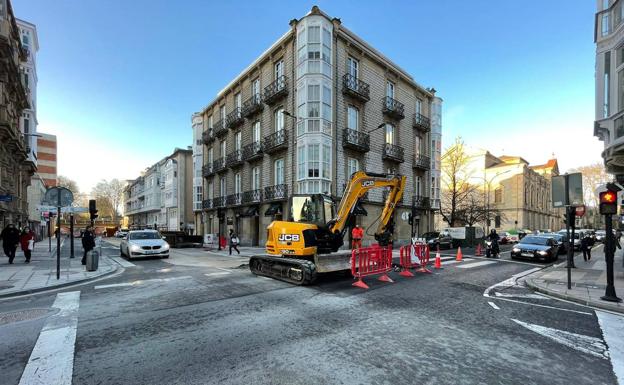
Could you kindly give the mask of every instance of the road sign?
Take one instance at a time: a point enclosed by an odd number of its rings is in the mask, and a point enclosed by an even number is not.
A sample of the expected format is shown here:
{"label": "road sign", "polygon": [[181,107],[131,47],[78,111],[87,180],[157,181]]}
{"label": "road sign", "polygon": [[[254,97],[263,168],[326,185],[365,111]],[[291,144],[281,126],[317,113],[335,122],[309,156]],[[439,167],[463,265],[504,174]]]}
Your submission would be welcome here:
{"label": "road sign", "polygon": [[582,217],[585,215],[586,211],[586,207],[583,205],[579,206],[578,205],[575,209],[575,215],[578,217]]}
{"label": "road sign", "polygon": [[0,195],[0,202],[11,202],[13,200],[13,196],[9,194],[3,194],[5,195]]}
{"label": "road sign", "polygon": [[73,193],[69,189],[62,187],[53,187],[48,189],[47,189],[42,203],[52,206],[56,206],[67,207],[71,206],[73,199]]}
{"label": "road sign", "polygon": [[551,180],[552,197],[553,207],[556,208],[567,206],[577,207],[575,206],[583,205],[582,173],[574,173],[572,174],[568,174],[553,176]]}

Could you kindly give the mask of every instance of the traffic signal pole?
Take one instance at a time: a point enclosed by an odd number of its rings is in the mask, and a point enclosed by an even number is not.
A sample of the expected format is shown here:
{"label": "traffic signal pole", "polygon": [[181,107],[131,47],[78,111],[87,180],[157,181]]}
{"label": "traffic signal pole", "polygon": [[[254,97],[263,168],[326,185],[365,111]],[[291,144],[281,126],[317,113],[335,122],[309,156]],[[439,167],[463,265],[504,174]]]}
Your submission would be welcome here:
{"label": "traffic signal pole", "polygon": [[74,258],[74,218],[73,213],[70,213],[70,258]]}
{"label": "traffic signal pole", "polygon": [[606,213],[605,218],[606,224],[605,228],[606,232],[605,257],[607,274],[607,284],[604,296],[601,297],[602,300],[613,302],[620,302],[623,300],[617,297],[614,285],[614,263],[615,243],[612,224],[612,215]]}

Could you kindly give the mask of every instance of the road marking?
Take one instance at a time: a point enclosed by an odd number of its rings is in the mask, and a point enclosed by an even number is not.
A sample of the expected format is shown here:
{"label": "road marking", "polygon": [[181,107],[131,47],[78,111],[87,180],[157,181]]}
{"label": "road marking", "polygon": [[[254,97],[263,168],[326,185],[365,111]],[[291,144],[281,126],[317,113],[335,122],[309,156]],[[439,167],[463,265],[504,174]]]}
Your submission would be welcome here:
{"label": "road marking", "polygon": [[619,384],[624,384],[624,339],[621,337],[624,336],[624,317],[601,311],[596,311],[596,313],[602,333],[610,354],[612,367]]}
{"label": "road marking", "polygon": [[[442,261],[442,265],[448,265],[452,264],[461,263],[462,261],[458,261],[453,258],[450,260]],[[468,262],[471,259],[467,258],[464,258],[463,261]]]}
{"label": "road marking", "polygon": [[73,372],[74,350],[78,317],[80,291],[58,293],[52,307],[60,309],[59,313],[48,318],[37,340],[20,380],[19,385],[35,385],[40,384],[71,385]]}
{"label": "road marking", "polygon": [[496,310],[500,310],[500,309],[497,305],[490,301],[487,303]]}
{"label": "road marking", "polygon": [[138,280],[131,282],[95,286],[94,289],[103,289],[108,288],[125,287],[138,286],[143,284],[159,282],[167,282],[177,280],[188,279],[193,278],[190,276],[184,276],[180,277],[162,278],[156,279]]}
{"label": "road marking", "polygon": [[601,339],[589,336],[578,334],[556,329],[512,319],[516,323],[530,330],[571,348],[596,357],[609,360],[609,352],[606,344]]}
{"label": "road marking", "polygon": [[227,272],[223,271],[225,272],[219,272],[209,273],[203,274],[206,276],[220,276],[233,274],[231,272]]}
{"label": "road marking", "polygon": [[540,304],[521,301],[508,298],[494,297],[490,297],[499,300],[516,303],[533,306],[546,308],[556,310],[575,313],[580,314],[591,316],[593,316],[593,313],[580,311],[576,310],[560,308],[557,307]]}
{"label": "road marking", "polygon": [[515,298],[537,299],[543,300],[548,298],[538,294],[504,294],[499,292],[495,292],[495,297]]}
{"label": "road marking", "polygon": [[109,257],[123,267],[136,267],[136,265],[120,257]]}
{"label": "road marking", "polygon": [[524,271],[514,275],[507,279],[491,286],[486,289],[483,294],[484,297],[490,297],[490,292],[496,288],[502,287],[509,288],[515,286],[517,279],[518,279],[539,270],[543,269],[544,267],[535,268]]}
{"label": "road marking", "polygon": [[479,261],[481,262],[476,262],[468,264],[466,264],[458,266],[458,268],[469,269],[467,268],[472,268],[497,263],[493,261]]}

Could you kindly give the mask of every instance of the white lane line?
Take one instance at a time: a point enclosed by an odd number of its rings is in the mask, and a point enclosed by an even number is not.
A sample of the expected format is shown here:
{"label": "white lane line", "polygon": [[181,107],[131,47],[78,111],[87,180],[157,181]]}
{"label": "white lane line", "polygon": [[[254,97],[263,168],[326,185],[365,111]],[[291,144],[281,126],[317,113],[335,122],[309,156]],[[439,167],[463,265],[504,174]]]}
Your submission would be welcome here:
{"label": "white lane line", "polygon": [[206,276],[220,276],[233,274],[231,272],[227,272],[223,271],[225,272],[219,272],[209,273],[203,274]]}
{"label": "white lane line", "polygon": [[124,259],[120,257],[108,257],[110,258],[123,267],[135,267],[136,265],[132,263],[127,261]]}
{"label": "white lane line", "polygon": [[20,380],[19,385],[36,385],[40,384],[71,385],[73,372],[74,351],[78,318],[78,312],[80,296],[80,291],[58,293],[52,307],[60,309],[59,313],[48,318],[37,340]]}
{"label": "white lane line", "polygon": [[222,271],[229,272],[230,272],[231,274],[232,270],[223,268],[215,267],[217,269]]}
{"label": "white lane line", "polygon": [[506,294],[498,292],[495,292],[495,297],[515,298],[537,299],[543,300],[548,299],[548,298],[538,294]]}
{"label": "white lane line", "polygon": [[116,288],[117,287],[126,287],[137,286],[150,283],[163,282],[167,282],[177,280],[188,279],[193,278],[190,276],[184,276],[180,277],[162,278],[156,279],[138,280],[131,282],[95,286],[94,289]]}
{"label": "white lane line", "polygon": [[488,301],[488,303],[490,306],[496,310],[500,310],[500,309],[497,305],[490,301]]}
{"label": "white lane line", "polygon": [[611,363],[617,380],[619,384],[624,384],[624,339],[621,337],[624,336],[624,317],[601,311],[595,311],[602,331],[603,337],[608,347],[611,359]]}
{"label": "white lane line", "polygon": [[507,279],[491,286],[486,289],[483,294],[484,297],[490,297],[490,292],[496,288],[502,287],[505,288],[513,287],[516,283],[517,279],[518,279],[539,270],[543,269],[543,267],[538,267],[540,268],[535,268],[524,271],[514,275]]}
{"label": "white lane line", "polygon": [[463,261],[459,261],[455,260],[455,259],[443,261],[442,262],[441,261],[442,265],[447,265],[459,263],[463,262],[467,262],[471,260],[467,258],[464,258]]}
{"label": "white lane line", "polygon": [[493,264],[497,262],[491,261],[479,261],[481,262],[476,262],[468,264],[464,264],[457,267],[459,268],[466,269],[483,266]]}
{"label": "white lane line", "polygon": [[575,313],[577,314],[581,314],[589,316],[593,316],[593,313],[580,311],[576,310],[560,308],[557,307],[540,304],[521,301],[508,298],[496,297],[489,297],[495,299],[504,301],[533,306],[545,308],[562,311]]}
{"label": "white lane line", "polygon": [[512,319],[516,323],[530,330],[571,348],[596,357],[609,360],[609,352],[607,346],[601,339],[584,335],[578,334],[556,329]]}

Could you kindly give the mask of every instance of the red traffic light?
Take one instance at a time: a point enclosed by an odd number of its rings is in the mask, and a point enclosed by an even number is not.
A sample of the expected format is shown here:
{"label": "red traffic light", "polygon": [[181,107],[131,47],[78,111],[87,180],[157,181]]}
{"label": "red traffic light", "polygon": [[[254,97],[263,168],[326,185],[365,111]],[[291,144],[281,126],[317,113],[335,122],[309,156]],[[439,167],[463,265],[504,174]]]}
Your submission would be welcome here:
{"label": "red traffic light", "polygon": [[617,213],[617,192],[609,190],[599,193],[599,200],[600,202],[599,207],[599,211],[601,215],[613,215]]}
{"label": "red traffic light", "polygon": [[616,203],[617,198],[617,194],[615,192],[611,191],[607,191],[599,193],[600,203]]}

